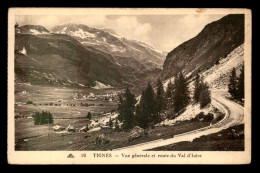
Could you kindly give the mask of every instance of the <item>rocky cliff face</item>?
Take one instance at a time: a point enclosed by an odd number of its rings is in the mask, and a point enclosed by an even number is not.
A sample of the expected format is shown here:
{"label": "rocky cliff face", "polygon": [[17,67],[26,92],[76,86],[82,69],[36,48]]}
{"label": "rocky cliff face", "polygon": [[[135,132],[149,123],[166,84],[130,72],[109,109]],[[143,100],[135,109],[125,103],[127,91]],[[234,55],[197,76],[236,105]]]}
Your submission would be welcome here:
{"label": "rocky cliff face", "polygon": [[160,76],[163,80],[167,79],[177,74],[181,70],[186,74],[194,74],[198,71],[204,71],[208,69],[214,65],[216,61],[226,56],[237,47],[244,42],[244,15],[238,14],[232,14],[224,17],[217,21],[211,23],[204,27],[204,29],[195,37],[185,42],[176,48],[171,51],[167,56],[163,66],[163,70]]}

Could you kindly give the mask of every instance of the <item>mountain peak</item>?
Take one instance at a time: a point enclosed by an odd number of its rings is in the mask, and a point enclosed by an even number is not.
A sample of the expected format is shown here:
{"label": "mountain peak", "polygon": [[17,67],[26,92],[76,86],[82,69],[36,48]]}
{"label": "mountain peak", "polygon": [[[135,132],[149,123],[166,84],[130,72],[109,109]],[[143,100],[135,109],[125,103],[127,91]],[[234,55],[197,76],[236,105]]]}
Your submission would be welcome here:
{"label": "mountain peak", "polygon": [[51,32],[44,27],[40,25],[24,25],[19,27],[18,28],[19,33],[28,34],[47,34]]}

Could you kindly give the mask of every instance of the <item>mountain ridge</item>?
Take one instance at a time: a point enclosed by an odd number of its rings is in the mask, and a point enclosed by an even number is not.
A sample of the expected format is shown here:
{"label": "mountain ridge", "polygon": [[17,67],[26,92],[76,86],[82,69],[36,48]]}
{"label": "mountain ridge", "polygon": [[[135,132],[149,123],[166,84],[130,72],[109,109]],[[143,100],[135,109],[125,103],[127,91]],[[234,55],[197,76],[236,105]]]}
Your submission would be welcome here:
{"label": "mountain ridge", "polygon": [[164,80],[176,75],[181,69],[186,75],[191,74],[192,75],[199,71],[204,71],[209,68],[216,63],[216,61],[225,56],[233,50],[244,42],[244,15],[235,14],[224,16],[224,17],[205,26],[201,32],[196,36],[186,41],[175,48],[167,55],[163,66],[163,70],[159,77]]}
{"label": "mountain ridge", "polygon": [[165,55],[161,52],[159,52],[154,49],[149,45],[143,43],[143,41],[141,45],[140,41],[133,40],[129,40],[121,36],[114,35],[116,33],[110,33],[106,28],[104,32],[102,29],[93,28],[83,24],[67,23],[53,27],[52,31],[55,33],[64,33],[72,36],[84,45],[93,47],[97,49],[110,54],[114,56],[119,56],[130,57],[135,59],[144,65],[148,65],[147,68],[151,66],[157,68],[161,68],[164,60]]}
{"label": "mountain ridge", "polygon": [[15,34],[15,65],[16,79],[20,80],[23,82],[29,82],[34,84],[38,84],[70,86],[93,86],[96,81],[115,86],[121,86],[124,77],[118,72],[117,67],[109,61],[106,57],[101,54],[97,54],[94,52],[87,49],[73,37],[63,34],[55,34],[53,33],[47,34],[19,33],[19,32]]}

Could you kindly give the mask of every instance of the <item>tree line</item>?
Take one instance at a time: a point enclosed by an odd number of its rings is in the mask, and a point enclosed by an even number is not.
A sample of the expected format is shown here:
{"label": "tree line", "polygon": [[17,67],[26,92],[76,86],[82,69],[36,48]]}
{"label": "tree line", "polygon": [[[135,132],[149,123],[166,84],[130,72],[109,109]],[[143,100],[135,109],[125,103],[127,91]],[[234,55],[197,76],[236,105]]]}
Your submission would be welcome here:
{"label": "tree line", "polygon": [[[119,96],[118,112],[119,112],[118,120],[123,123],[122,128],[125,129],[130,129],[137,125],[143,128],[153,127],[156,124],[162,121],[162,114],[164,114],[167,109],[171,108],[175,109],[173,114],[177,115],[184,111],[187,106],[192,100],[190,93],[188,80],[181,71],[175,76],[173,84],[170,80],[167,87],[165,92],[164,87],[160,79],[158,79],[155,90],[153,89],[152,85],[148,82],[146,89],[142,91],[141,97],[138,104],[134,94],[127,88],[123,94]],[[199,103],[202,109],[211,102],[209,86],[203,82],[198,73],[194,83],[194,94],[193,99],[195,103]]]}
{"label": "tree line", "polygon": [[36,112],[33,116],[34,121],[34,125],[38,125],[49,124],[53,124],[54,120],[53,121],[53,117],[51,113],[46,111],[42,111],[42,113],[38,112]]}

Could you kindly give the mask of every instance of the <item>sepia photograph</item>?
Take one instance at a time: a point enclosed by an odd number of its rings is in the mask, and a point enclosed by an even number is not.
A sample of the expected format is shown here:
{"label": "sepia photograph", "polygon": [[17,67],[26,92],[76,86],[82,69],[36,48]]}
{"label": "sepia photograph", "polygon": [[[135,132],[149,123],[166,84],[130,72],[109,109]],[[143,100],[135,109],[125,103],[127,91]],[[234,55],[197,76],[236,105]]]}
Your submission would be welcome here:
{"label": "sepia photograph", "polygon": [[[80,164],[100,163],[105,164],[177,164],[198,163],[209,164],[216,163],[243,164],[250,163],[251,155],[251,11],[246,9],[143,9],[107,8],[103,9],[43,8],[13,8],[9,10],[8,25],[8,158],[10,163],[31,164],[37,163]],[[23,156],[32,155],[27,161]]]}

